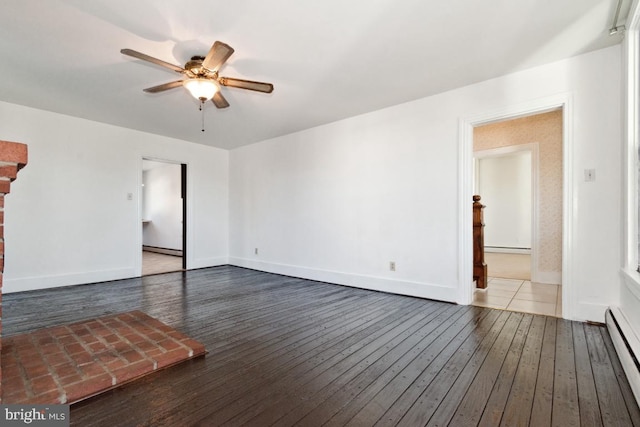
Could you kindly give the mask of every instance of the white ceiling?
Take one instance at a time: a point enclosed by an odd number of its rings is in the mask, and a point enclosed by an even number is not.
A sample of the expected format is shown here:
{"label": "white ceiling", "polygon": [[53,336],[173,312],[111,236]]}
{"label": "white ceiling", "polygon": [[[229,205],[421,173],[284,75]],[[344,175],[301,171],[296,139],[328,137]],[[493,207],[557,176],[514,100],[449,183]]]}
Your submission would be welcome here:
{"label": "white ceiling", "polygon": [[[618,0],[245,0],[239,1],[195,0],[2,0],[0,11],[0,100],[228,149],[365,113],[549,62],[619,43],[622,36],[608,36]],[[141,89],[178,79],[179,75],[165,69],[121,54],[121,48],[130,48],[181,66],[193,55],[205,55],[216,39],[233,46],[235,53],[221,70],[220,75],[270,82],[276,87],[272,95],[225,87],[222,92],[232,106],[220,111],[209,102],[205,110],[205,133],[201,132],[201,117],[197,103],[182,87],[158,94],[143,93]],[[628,5],[623,6],[621,17],[626,16]]]}

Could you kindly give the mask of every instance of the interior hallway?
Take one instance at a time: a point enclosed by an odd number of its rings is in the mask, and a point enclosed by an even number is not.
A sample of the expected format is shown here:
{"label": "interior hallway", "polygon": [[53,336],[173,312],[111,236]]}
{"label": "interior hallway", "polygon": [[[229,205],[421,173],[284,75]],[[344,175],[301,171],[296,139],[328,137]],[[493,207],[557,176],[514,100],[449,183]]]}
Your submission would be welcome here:
{"label": "interior hallway", "polygon": [[554,285],[530,282],[530,255],[518,254],[490,253],[488,251],[485,255],[485,261],[488,267],[489,281],[486,289],[475,289],[474,294],[473,305],[492,308],[558,317],[562,317],[562,289],[560,285]]}

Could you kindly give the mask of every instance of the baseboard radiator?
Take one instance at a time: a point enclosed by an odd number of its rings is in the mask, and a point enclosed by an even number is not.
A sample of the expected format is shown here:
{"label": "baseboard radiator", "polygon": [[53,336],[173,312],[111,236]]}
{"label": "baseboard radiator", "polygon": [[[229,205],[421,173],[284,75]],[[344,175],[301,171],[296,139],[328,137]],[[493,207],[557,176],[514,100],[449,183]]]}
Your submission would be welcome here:
{"label": "baseboard radiator", "polygon": [[143,251],[159,253],[163,254],[176,256],[180,257],[184,255],[182,250],[166,248],[151,246],[149,246],[143,245],[142,249]]}
{"label": "baseboard radiator", "polygon": [[638,358],[640,357],[640,341],[623,313],[617,307],[611,307],[606,312],[605,316],[607,328],[614,344],[617,353],[627,377],[635,398],[637,402],[640,402],[640,363]]}

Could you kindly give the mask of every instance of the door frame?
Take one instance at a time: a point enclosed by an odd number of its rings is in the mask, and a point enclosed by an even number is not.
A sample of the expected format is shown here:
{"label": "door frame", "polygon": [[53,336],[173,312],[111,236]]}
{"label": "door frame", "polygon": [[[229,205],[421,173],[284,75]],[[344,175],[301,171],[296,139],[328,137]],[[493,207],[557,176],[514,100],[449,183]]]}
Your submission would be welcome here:
{"label": "door frame", "polygon": [[459,119],[459,191],[458,227],[459,239],[459,264],[458,303],[467,305],[472,303],[474,289],[473,272],[472,198],[473,194],[473,127],[548,112],[561,108],[563,121],[562,127],[563,177],[562,254],[562,312],[564,318],[573,319],[575,311],[575,294],[572,265],[573,227],[573,207],[574,191],[572,179],[574,158],[573,153],[572,118],[573,112],[571,93],[564,93],[554,96],[537,99],[526,103],[504,107],[505,108]]}
{"label": "door frame", "polygon": [[500,157],[507,156],[511,154],[523,152],[530,152],[531,156],[531,220],[530,229],[531,237],[530,260],[530,281],[539,281],[538,263],[539,251],[539,167],[539,144],[535,141],[534,143],[520,144],[482,150],[474,151],[473,156],[474,161],[485,158]]}
{"label": "door frame", "polygon": [[187,223],[188,225],[187,216],[187,201],[188,199],[187,194],[188,194],[187,187],[187,163],[180,163],[181,169],[181,187],[182,209],[182,269],[185,270],[187,269]]}
{"label": "door frame", "polygon": [[[190,182],[188,178],[188,162],[176,159],[169,159],[162,157],[150,155],[140,155],[138,161],[138,183],[137,187],[138,191],[138,204],[136,224],[140,225],[143,219],[142,204],[142,188],[143,160],[181,165],[181,185],[182,207],[182,269],[186,271],[191,263],[189,257],[191,253],[190,246],[193,240],[189,234],[190,230],[190,215],[192,211],[192,202],[189,196],[190,193],[189,188]],[[142,277],[142,259],[143,233],[141,225],[138,229],[135,252],[138,255],[134,256],[136,276]]]}

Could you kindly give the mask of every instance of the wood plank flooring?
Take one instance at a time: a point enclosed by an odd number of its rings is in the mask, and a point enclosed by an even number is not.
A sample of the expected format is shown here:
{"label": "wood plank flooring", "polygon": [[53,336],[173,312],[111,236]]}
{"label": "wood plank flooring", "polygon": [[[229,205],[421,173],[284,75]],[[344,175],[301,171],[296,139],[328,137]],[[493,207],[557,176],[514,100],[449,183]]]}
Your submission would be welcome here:
{"label": "wood plank flooring", "polygon": [[210,354],[71,406],[71,424],[81,426],[216,426],[220,425],[335,426],[445,426],[573,426],[640,426],[640,413],[605,328],[550,317],[453,304],[375,292],[226,266],[140,278],[3,296],[3,333],[7,335],[119,312],[139,309],[204,343]]}

